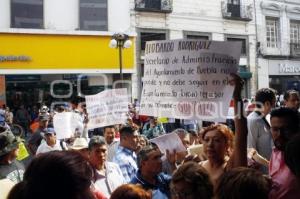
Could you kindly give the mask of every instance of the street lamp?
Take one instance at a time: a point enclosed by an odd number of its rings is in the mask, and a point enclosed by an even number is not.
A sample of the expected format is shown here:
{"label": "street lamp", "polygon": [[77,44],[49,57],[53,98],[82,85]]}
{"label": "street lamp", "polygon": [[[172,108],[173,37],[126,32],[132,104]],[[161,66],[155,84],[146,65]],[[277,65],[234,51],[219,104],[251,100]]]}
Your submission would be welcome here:
{"label": "street lamp", "polygon": [[123,82],[123,72],[122,53],[123,48],[130,48],[132,44],[133,43],[129,40],[129,36],[127,34],[121,33],[115,33],[110,41],[109,46],[111,48],[118,48],[119,50],[119,62],[120,72],[121,86]]}

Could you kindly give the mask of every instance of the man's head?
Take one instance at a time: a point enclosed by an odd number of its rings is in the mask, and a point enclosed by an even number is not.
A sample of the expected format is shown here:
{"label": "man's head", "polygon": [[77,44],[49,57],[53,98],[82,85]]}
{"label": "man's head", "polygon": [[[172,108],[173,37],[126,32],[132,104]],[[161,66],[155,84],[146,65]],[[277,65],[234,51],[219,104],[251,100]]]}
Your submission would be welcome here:
{"label": "man's head", "polygon": [[198,198],[205,199],[212,199],[213,197],[213,185],[207,172],[203,167],[198,164],[194,162],[188,162],[186,163],[185,163],[176,170],[173,174],[171,183],[170,188],[171,188],[172,198],[181,199],[194,199]]}
{"label": "man's head", "polygon": [[176,129],[172,132],[175,132],[179,137],[182,142],[182,143],[187,149],[190,145],[190,141],[188,132],[184,129],[180,128]]}
{"label": "man's head", "polygon": [[104,127],[104,137],[107,144],[110,144],[114,141],[116,132],[114,126],[108,126]]}
{"label": "man's head", "polygon": [[130,126],[125,126],[120,129],[120,145],[124,147],[133,151],[135,151],[136,150],[138,146],[138,143],[139,139],[138,138],[139,134],[135,129]]}
{"label": "man's head", "polygon": [[101,168],[105,162],[107,157],[107,148],[106,143],[104,137],[100,136],[94,136],[90,139],[88,147],[89,151],[89,158],[92,165],[96,168]]}
{"label": "man's head", "polygon": [[40,129],[44,129],[48,127],[49,117],[47,114],[40,114],[38,118],[39,120],[39,127]]}
{"label": "man's head", "polygon": [[162,162],[161,158],[163,154],[162,154],[157,146],[153,144],[151,144],[142,148],[137,155],[137,163],[140,170],[141,170],[142,174],[145,173],[150,174],[154,176],[158,174],[162,171]]}
{"label": "man's head", "polygon": [[284,97],[284,104],[286,107],[298,110],[300,106],[300,99],[299,92],[295,90],[289,90],[285,92]]}
{"label": "man's head", "polygon": [[285,147],[287,142],[292,139],[295,135],[299,134],[299,114],[295,109],[285,108],[287,107],[283,107],[276,109],[271,112],[271,132],[275,147],[280,150],[283,151]]}
{"label": "man's head", "polygon": [[150,117],[150,123],[154,125],[155,127],[158,123],[158,118],[156,117]]}
{"label": "man's head", "polygon": [[273,89],[269,88],[261,88],[263,89],[259,89],[256,93],[255,99],[256,107],[261,110],[260,111],[266,115],[270,112],[273,107],[275,107],[275,100],[276,102],[275,92]]}
{"label": "man's head", "polygon": [[53,147],[56,143],[56,133],[53,128],[48,128],[44,130],[43,133],[45,139],[47,143],[47,145],[51,146]]}
{"label": "man's head", "polygon": [[18,145],[19,143],[17,139],[13,134],[10,129],[2,129],[4,130],[0,132],[0,156],[1,158],[9,154],[11,154],[13,158],[16,158],[18,153]]}

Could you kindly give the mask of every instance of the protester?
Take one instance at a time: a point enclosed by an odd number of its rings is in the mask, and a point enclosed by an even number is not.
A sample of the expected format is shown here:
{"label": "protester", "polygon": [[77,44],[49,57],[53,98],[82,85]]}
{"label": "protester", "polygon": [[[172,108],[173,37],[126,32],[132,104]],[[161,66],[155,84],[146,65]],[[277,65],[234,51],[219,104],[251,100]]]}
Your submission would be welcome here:
{"label": "protester", "polygon": [[[53,128],[47,128],[41,133],[43,133],[42,137],[43,136],[45,141],[42,141],[36,152],[36,156],[37,155],[41,153],[44,153],[57,150],[59,151],[63,150],[60,143],[56,138],[56,134]],[[63,147],[66,148],[66,147],[67,146]]]}
{"label": "protester", "polygon": [[137,153],[144,147],[148,145],[149,145],[149,141],[145,135],[139,135],[138,140],[138,148],[137,146],[136,153]]}
{"label": "protester", "polygon": [[295,90],[289,90],[285,92],[284,97],[284,106],[290,108],[297,110],[299,109],[300,105],[300,99],[299,92]]}
{"label": "protester", "polygon": [[[253,148],[263,157],[268,160],[270,159],[272,150],[272,139],[270,131],[270,125],[268,121],[264,118],[270,113],[271,109],[275,107],[275,93],[273,89],[267,88],[263,88],[256,91],[255,101],[256,109],[247,117],[248,131],[248,148]],[[267,167],[262,167],[261,170],[262,172],[266,173],[268,172]]]}
{"label": "protester", "polygon": [[216,198],[219,199],[268,199],[268,195],[271,187],[271,180],[265,176],[259,171],[250,168],[242,167],[238,167],[240,168],[235,168],[227,172],[222,175],[216,191]]}
{"label": "protester", "polygon": [[110,162],[106,161],[107,155],[107,148],[105,140],[102,136],[95,136],[90,139],[89,146],[89,159],[92,166],[94,170],[94,175],[93,180],[96,191],[97,190],[101,191],[105,196],[109,198],[112,192],[119,186],[125,183],[125,178],[124,180],[123,175],[118,165],[112,162]]}
{"label": "protester", "polygon": [[137,148],[138,144],[138,137],[139,135],[137,131],[135,130],[130,126],[125,126],[120,129],[120,144],[118,148],[114,157],[113,162],[117,163],[119,166],[127,183],[133,178],[137,171],[137,167],[136,156],[135,152]]}
{"label": "protester", "polygon": [[103,133],[106,143],[108,151],[107,159],[108,161],[112,161],[118,148],[120,142],[119,141],[115,136],[116,136],[116,131],[114,126],[106,126],[103,131],[105,132]]}
{"label": "protester", "polygon": [[48,127],[49,121],[49,116],[45,114],[42,114],[38,116],[39,122],[39,126],[38,128],[29,139],[28,142],[28,148],[31,154],[34,155],[36,154],[36,151],[40,144],[43,139],[41,132],[42,132]]}
{"label": "protester", "polygon": [[137,185],[130,184],[126,184],[117,188],[112,194],[110,198],[111,199],[152,199],[151,194],[151,193],[146,191],[139,186]]}
{"label": "protester", "polygon": [[25,169],[23,165],[23,164],[16,160],[18,154],[19,148],[18,149],[19,142],[17,139],[10,130],[11,129],[5,129],[1,128],[0,131],[0,179],[8,179],[15,183],[22,181]]}
{"label": "protester", "polygon": [[13,122],[13,117],[14,117],[12,112],[11,112],[9,107],[7,106],[5,110],[5,120],[8,125],[11,125]]}
{"label": "protester", "polygon": [[172,198],[175,199],[194,199],[198,198],[205,199],[212,199],[213,197],[213,186],[210,180],[209,173],[208,175],[207,171],[198,164],[194,162],[188,162],[179,167],[174,173],[172,177],[171,186],[171,190]]}
{"label": "protester", "polygon": [[130,183],[135,184],[139,184],[146,190],[152,191],[152,199],[166,199],[170,198],[170,194],[169,185],[171,180],[171,176],[166,174],[162,173],[162,162],[161,158],[163,154],[162,154],[157,146],[153,144],[144,147],[137,155],[137,161],[139,169],[136,174],[133,178]]}
{"label": "protester", "polygon": [[[299,120],[299,114],[296,110],[284,107],[276,109],[271,112],[271,131],[273,140],[275,147],[272,152],[271,160],[270,161],[269,172],[272,179],[272,188],[268,198],[277,199],[285,198],[292,199],[298,199],[300,195],[300,183],[296,176],[293,174],[287,165],[284,158],[287,154],[283,154],[288,142],[295,139],[296,135],[300,135]],[[293,157],[287,157],[290,159],[297,158],[297,156]],[[295,151],[289,154],[290,155],[295,154]],[[299,153],[299,151],[296,152]]]}
{"label": "protester", "polygon": [[204,129],[202,134],[203,144],[203,148],[204,152],[207,157],[207,160],[200,162],[200,165],[204,167],[208,172],[213,184],[216,186],[219,180],[221,175],[225,172],[235,167],[243,166],[247,166],[247,124],[246,118],[239,111],[243,110],[243,105],[241,96],[241,92],[243,84],[243,82],[239,76],[235,75],[233,81],[230,82],[235,83],[235,87],[233,95],[234,102],[235,120],[235,134],[234,145],[233,142],[233,134],[231,130],[226,125],[218,124],[212,125]]}
{"label": "protester", "polygon": [[48,199],[55,199],[53,198],[62,199],[96,199],[90,188],[93,172],[91,167],[81,154],[75,151],[53,151],[51,152],[42,154],[34,158],[28,167],[24,175],[24,180],[16,185],[11,191],[7,199],[41,199],[39,198]]}
{"label": "protester", "polygon": [[70,151],[71,150],[75,150],[82,154],[85,158],[88,158],[89,156],[88,143],[86,138],[80,137],[82,138],[76,138],[71,146],[69,146]]}
{"label": "protester", "polygon": [[18,124],[23,127],[25,133],[25,137],[27,137],[27,133],[29,133],[29,127],[31,120],[31,118],[28,112],[25,108],[24,105],[20,105],[20,106],[16,113],[15,119],[17,124]]}
{"label": "protester", "polygon": [[150,121],[146,123],[143,127],[142,134],[143,134],[149,139],[151,139],[159,136],[165,134],[165,131],[162,124],[158,121],[157,117],[150,117]]}
{"label": "protester", "polygon": [[195,129],[191,129],[188,131],[189,135],[189,144],[192,145],[200,144],[199,135],[197,130]]}

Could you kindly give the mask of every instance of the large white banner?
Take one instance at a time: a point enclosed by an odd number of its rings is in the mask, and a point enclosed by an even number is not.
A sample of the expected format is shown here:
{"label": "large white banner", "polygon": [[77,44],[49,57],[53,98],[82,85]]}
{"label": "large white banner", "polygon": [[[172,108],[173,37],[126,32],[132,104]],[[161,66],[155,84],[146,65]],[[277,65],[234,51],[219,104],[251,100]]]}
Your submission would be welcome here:
{"label": "large white banner", "polygon": [[167,40],[165,41],[155,41],[147,42],[145,50],[143,88],[141,96],[140,114],[144,115],[173,118],[205,120],[212,121],[224,121],[226,118],[230,101],[232,97],[234,87],[229,85],[230,73],[237,73],[241,48],[241,42],[225,42],[192,40]]}
{"label": "large white banner", "polygon": [[86,96],[86,106],[89,120],[88,125],[88,129],[91,129],[110,125],[119,124],[125,123],[127,118],[128,110],[129,99],[126,87],[121,89],[116,89],[106,90],[95,95]]}

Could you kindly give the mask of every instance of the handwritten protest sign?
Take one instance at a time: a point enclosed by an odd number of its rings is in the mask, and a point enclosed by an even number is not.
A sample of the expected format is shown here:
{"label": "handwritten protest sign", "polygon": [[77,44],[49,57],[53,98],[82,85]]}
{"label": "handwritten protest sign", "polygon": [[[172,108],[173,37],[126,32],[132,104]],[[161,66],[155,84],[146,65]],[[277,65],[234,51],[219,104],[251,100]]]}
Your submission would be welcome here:
{"label": "handwritten protest sign", "polygon": [[229,104],[234,88],[229,83],[231,73],[237,73],[241,47],[241,43],[237,42],[225,42],[192,40],[168,40],[166,41],[155,41],[147,42],[145,50],[145,65],[143,83],[143,88],[141,98],[140,114],[153,116],[186,119],[205,119],[209,121],[224,121],[227,115]]}
{"label": "handwritten protest sign", "polygon": [[73,129],[72,125],[72,121],[73,113],[71,112],[63,112],[61,113],[56,113],[53,117],[53,126],[56,133],[57,140],[58,139],[63,139],[72,137],[72,136],[74,133],[75,129]]}
{"label": "handwritten protest sign", "polygon": [[149,141],[156,144],[162,153],[166,153],[166,150],[168,150],[172,153],[175,149],[176,152],[182,152],[186,151],[186,149],[182,143],[182,142],[179,137],[176,133],[169,133],[152,139]]}
{"label": "handwritten protest sign", "polygon": [[106,90],[102,92],[95,95],[86,96],[86,106],[89,120],[88,125],[88,129],[91,129],[110,125],[119,124],[126,122],[127,117],[129,100],[126,87],[121,89]]}

